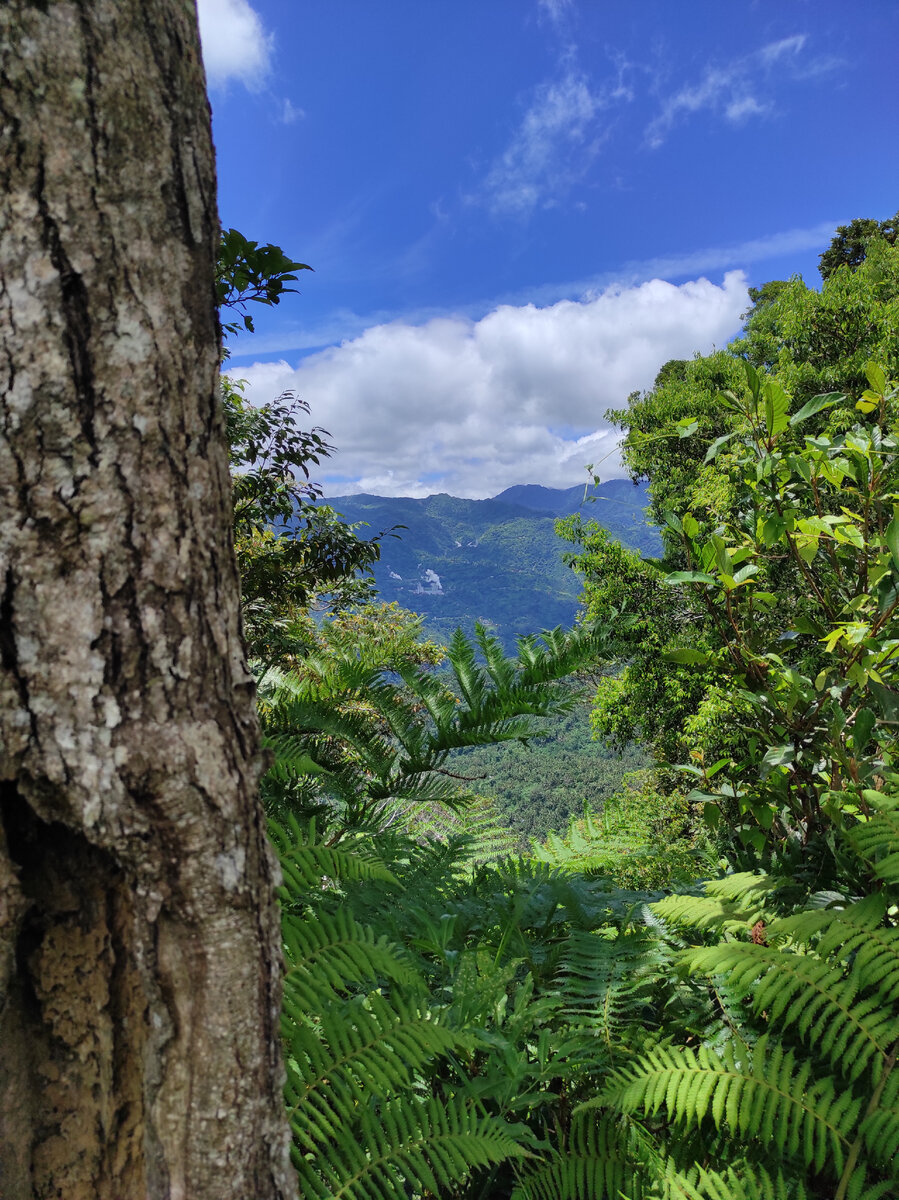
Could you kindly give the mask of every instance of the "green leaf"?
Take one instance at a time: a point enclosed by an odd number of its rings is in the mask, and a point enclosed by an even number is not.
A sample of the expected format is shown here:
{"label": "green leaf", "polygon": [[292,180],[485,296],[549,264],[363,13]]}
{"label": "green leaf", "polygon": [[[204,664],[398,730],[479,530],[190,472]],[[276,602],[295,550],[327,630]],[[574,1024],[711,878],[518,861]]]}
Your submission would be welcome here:
{"label": "green leaf", "polygon": [[668,585],[676,585],[686,583],[715,583],[716,581],[713,576],[702,572],[690,571],[680,571],[667,574],[662,582]]}
{"label": "green leaf", "polygon": [[873,361],[868,361],[865,366],[865,374],[873,390],[881,395],[886,391],[887,383],[887,378],[885,373],[881,367]]}
{"label": "green leaf", "polygon": [[877,585],[876,594],[879,613],[886,613],[899,599],[899,577],[887,575]]}
{"label": "green leaf", "polygon": [[863,752],[869,741],[877,721],[875,713],[871,709],[861,708],[856,715],[852,734],[854,748],[857,755]]}
{"label": "green leaf", "polygon": [[750,563],[743,567],[735,574],[734,579],[735,584],[739,585],[745,582],[752,576],[758,573],[759,569],[758,565],[754,563]]}
{"label": "green leaf", "polygon": [[763,829],[768,830],[772,828],[775,817],[775,811],[772,805],[761,805],[753,806],[752,811],[753,815]]}
{"label": "green leaf", "polygon": [[883,718],[890,723],[899,723],[899,692],[871,680],[869,684],[870,691],[875,698],[880,708]]}
{"label": "green leaf", "polygon": [[715,552],[715,560],[719,570],[724,575],[732,575],[732,564],[731,557],[724,541],[720,536],[713,534],[710,540]]}
{"label": "green leaf", "polygon": [[716,458],[725,444],[736,436],[736,431],[719,437],[715,439],[708,449],[704,459],[704,464],[708,464]]}
{"label": "green leaf", "polygon": [[785,521],[779,516],[768,517],[762,521],[760,535],[762,540],[766,548],[772,547],[780,539],[784,532],[786,527]]}
{"label": "green leaf", "polygon": [[819,638],[825,636],[824,627],[818,622],[802,614],[798,614],[794,617],[793,624],[794,628],[798,633]]}
{"label": "green leaf", "polygon": [[791,745],[775,746],[768,750],[764,756],[763,762],[771,766],[787,765],[795,760],[795,748]]}
{"label": "green leaf", "polygon": [[787,427],[788,421],[787,414],[789,405],[787,393],[772,379],[766,379],[762,390],[764,403],[764,414],[766,429],[770,438],[775,437]]}
{"label": "green leaf", "polygon": [[846,398],[842,393],[831,392],[815,396],[799,409],[789,420],[790,426],[796,426],[811,416],[824,409],[832,407]]}
{"label": "green leaf", "polygon": [[663,519],[667,525],[678,533],[682,532],[682,523],[675,513],[667,509],[663,514]]}
{"label": "green leaf", "polygon": [[885,542],[891,556],[895,568],[899,569],[899,511],[894,507],[894,515],[885,532]]}
{"label": "green leaf", "polygon": [[667,661],[680,664],[705,664],[709,662],[709,656],[706,652],[685,648],[681,648],[665,652],[662,657]]}
{"label": "green leaf", "polygon": [[762,851],[766,843],[766,838],[764,833],[761,829],[755,828],[743,828],[738,831],[740,839],[747,847],[751,847],[757,851]]}
{"label": "green leaf", "polygon": [[758,373],[755,369],[748,361],[744,360],[743,365],[748,385],[754,399],[758,400],[760,389],[760,381]]}
{"label": "green leaf", "polygon": [[723,817],[720,808],[716,802],[712,801],[706,801],[703,811],[703,819],[705,823],[710,829],[715,830],[721,825]]}

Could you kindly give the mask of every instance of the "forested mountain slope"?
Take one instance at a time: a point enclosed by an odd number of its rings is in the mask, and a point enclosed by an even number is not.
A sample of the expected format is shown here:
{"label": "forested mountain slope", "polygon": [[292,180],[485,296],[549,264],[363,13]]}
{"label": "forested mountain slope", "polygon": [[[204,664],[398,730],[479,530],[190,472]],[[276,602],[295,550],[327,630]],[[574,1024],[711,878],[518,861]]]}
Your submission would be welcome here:
{"label": "forested mountain slope", "polygon": [[546,721],[547,735],[524,744],[478,746],[458,751],[452,760],[453,769],[471,778],[471,788],[495,801],[498,812],[526,849],[531,838],[545,838],[550,832],[564,830],[572,816],[581,816],[585,805],[599,812],[607,799],[622,791],[624,775],[648,766],[649,756],[635,743],[619,751],[591,737],[588,706],[585,702],[569,713]]}
{"label": "forested mountain slope", "polygon": [[467,500],[440,494],[421,499],[381,497],[363,494],[327,500],[350,523],[367,522],[367,536],[403,525],[382,541],[381,561],[375,565],[374,574],[381,597],[424,614],[430,630],[446,639],[459,624],[469,630],[477,620],[498,634],[511,651],[516,637],[541,628],[572,624],[577,608],[581,583],[561,558],[567,546],[555,533],[555,518],[580,511],[593,518],[625,545],[650,556],[659,552],[661,540],[645,520],[646,487],[626,480],[613,480],[600,484],[586,501],[582,483],[563,490],[519,484],[488,500]]}

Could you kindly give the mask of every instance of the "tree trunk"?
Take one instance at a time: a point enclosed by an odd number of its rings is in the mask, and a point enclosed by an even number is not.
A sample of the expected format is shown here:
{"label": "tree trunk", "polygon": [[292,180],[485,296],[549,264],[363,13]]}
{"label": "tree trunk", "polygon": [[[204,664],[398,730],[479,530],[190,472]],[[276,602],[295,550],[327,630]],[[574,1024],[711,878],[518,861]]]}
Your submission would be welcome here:
{"label": "tree trunk", "polygon": [[272,868],[256,793],[259,758],[252,685],[242,656],[236,574],[230,538],[230,490],[217,384],[218,336],[212,271],[218,230],[212,145],[194,7],[190,0],[3,0],[0,6],[0,814],[0,1194],[3,1198],[263,1200],[292,1193],[280,1089],[277,987],[280,957]]}

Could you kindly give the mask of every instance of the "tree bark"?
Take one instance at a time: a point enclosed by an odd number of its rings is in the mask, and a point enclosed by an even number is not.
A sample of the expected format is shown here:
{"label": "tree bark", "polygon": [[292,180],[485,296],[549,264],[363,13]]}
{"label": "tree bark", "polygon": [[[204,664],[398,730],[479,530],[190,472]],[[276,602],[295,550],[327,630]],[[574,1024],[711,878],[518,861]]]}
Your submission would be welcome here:
{"label": "tree bark", "polygon": [[241,649],[238,585],[230,537],[230,491],[217,381],[219,350],[213,272],[218,226],[212,144],[194,6],[191,0],[4,0],[0,6],[0,841],[0,1197],[264,1200],[293,1192],[282,1106],[277,990],[280,956],[271,860],[257,798],[258,740],[252,685]]}

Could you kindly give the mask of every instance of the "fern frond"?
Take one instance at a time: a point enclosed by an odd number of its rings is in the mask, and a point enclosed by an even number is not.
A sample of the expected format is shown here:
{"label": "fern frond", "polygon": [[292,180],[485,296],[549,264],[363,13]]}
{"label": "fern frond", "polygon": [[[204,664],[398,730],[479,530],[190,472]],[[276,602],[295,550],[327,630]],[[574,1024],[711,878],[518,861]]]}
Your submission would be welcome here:
{"label": "fern frond", "polygon": [[767,899],[775,884],[769,877],[744,873],[705,883],[704,895],[698,896],[686,894],[672,895],[654,905],[655,912],[667,923],[682,928],[692,928],[702,931],[710,930],[747,936],[756,922],[768,918]]}
{"label": "fern frond", "polygon": [[877,800],[878,811],[867,820],[850,831],[848,837],[855,850],[872,866],[876,876],[892,888],[899,887],[899,798],[880,794]]}
{"label": "fern frond", "polygon": [[302,899],[310,890],[321,891],[324,880],[350,882],[376,879],[400,887],[399,881],[376,857],[370,844],[327,845],[317,840],[315,820],[304,829],[293,814],[288,814],[283,824],[271,819],[268,824],[269,834],[278,854],[284,882],[280,892],[282,900],[288,904]]}
{"label": "fern frond", "polygon": [[642,1170],[635,1163],[633,1126],[604,1118],[593,1120],[589,1114],[574,1119],[569,1136],[544,1163],[517,1168],[517,1185],[512,1193],[511,1200],[616,1200],[625,1195],[631,1200],[642,1200],[646,1194]]}
{"label": "fern frond", "polygon": [[286,960],[284,983],[284,1011],[290,1019],[302,1022],[333,994],[346,991],[351,985],[387,979],[409,987],[422,986],[419,976],[384,936],[379,936],[371,929],[356,922],[344,908],[332,916],[320,911],[312,918],[297,918],[284,913],[282,931]]}
{"label": "fern frond", "polygon": [[517,669],[519,665],[516,660],[506,657],[502,644],[499,638],[490,632],[478,621],[475,625],[475,640],[485,663],[485,668],[496,689],[501,692],[510,690],[514,684],[518,673]]}
{"label": "fern frond", "polygon": [[628,931],[611,938],[595,932],[573,929],[566,940],[555,980],[564,1015],[570,1020],[586,1026],[609,1047],[620,1040],[623,1030],[635,1024],[644,1027],[651,1000],[649,989],[659,977],[663,957],[655,940],[644,930]]}
{"label": "fern frond", "polygon": [[460,1036],[433,1019],[431,1014],[393,996],[389,1001],[375,993],[324,1008],[314,1023],[296,1023],[289,1027],[288,1081],[285,1091],[289,1118],[296,1137],[309,1146],[333,1136],[335,1121],[351,1122],[354,1108],[368,1096],[389,1097],[410,1088],[415,1077],[429,1061],[458,1045]]}
{"label": "fern frond", "polygon": [[475,1170],[528,1154],[512,1137],[503,1122],[477,1112],[455,1100],[443,1106],[434,1101],[414,1105],[397,1102],[380,1105],[376,1111],[360,1111],[356,1137],[342,1137],[332,1152],[311,1162],[295,1154],[301,1195],[330,1200],[406,1200],[411,1195],[451,1193]]}
{"label": "fern frond", "polygon": [[841,962],[851,969],[859,987],[873,990],[882,998],[899,1006],[899,928],[885,923],[889,905],[883,894],[875,893],[843,909],[816,910],[777,920],[767,928],[769,939],[776,940],[785,937],[808,944],[813,942],[818,956]]}
{"label": "fern frond", "polygon": [[669,1161],[664,1177],[657,1182],[651,1193],[653,1200],[815,1200],[800,1179],[785,1175],[782,1171],[770,1172],[763,1167],[747,1163],[729,1167],[721,1171],[709,1170],[699,1166],[682,1173]]}
{"label": "fern frond", "polygon": [[731,1041],[718,1053],[706,1047],[690,1048],[658,1047],[643,1056],[636,1064],[617,1071],[599,1097],[580,1107],[606,1105],[626,1114],[642,1111],[651,1116],[664,1110],[675,1125],[695,1126],[707,1120],[744,1138],[756,1140],[820,1172],[826,1162],[841,1172],[862,1102],[848,1089],[839,1089],[831,1078],[812,1080],[812,1064],[764,1036],[752,1048]]}
{"label": "fern frond", "polygon": [[853,1081],[869,1069],[877,1078],[897,1033],[895,1004],[884,1006],[877,997],[860,998],[857,976],[844,977],[844,973],[816,956],[783,952],[773,947],[740,942],[730,942],[686,952],[682,959],[692,971],[710,975],[726,975],[730,986],[748,997],[756,1014],[764,1013],[768,1026],[797,1030],[812,1051],[821,1054]]}

